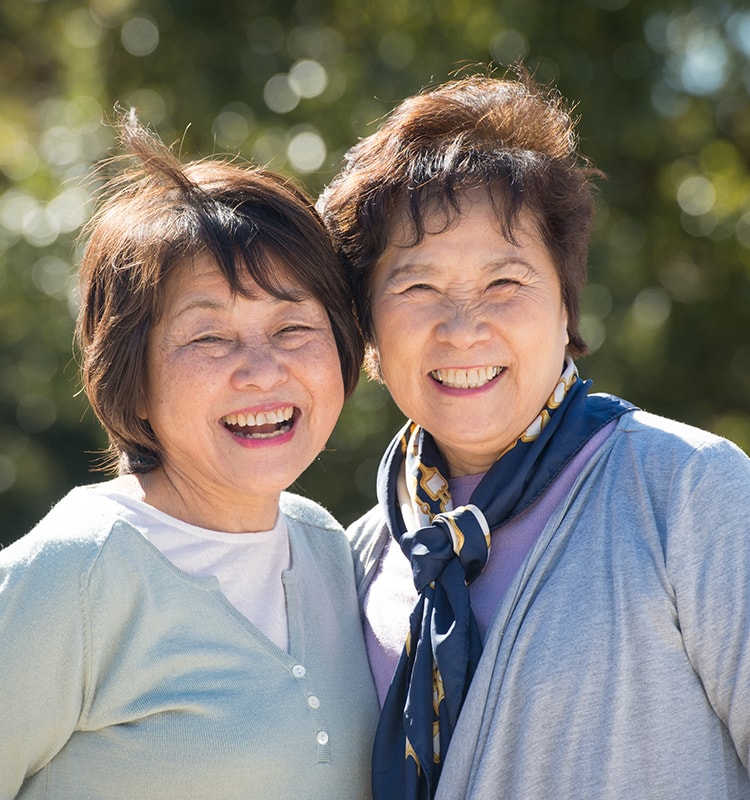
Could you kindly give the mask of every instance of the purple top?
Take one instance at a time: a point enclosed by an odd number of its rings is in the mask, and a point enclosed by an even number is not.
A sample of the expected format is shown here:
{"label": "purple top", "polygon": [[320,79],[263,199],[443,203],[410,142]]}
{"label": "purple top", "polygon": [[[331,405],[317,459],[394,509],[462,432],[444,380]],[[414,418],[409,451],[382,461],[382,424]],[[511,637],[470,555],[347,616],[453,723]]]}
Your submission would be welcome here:
{"label": "purple top", "polygon": [[[493,531],[490,558],[484,571],[470,586],[471,605],[483,639],[509,584],[558,505],[567,494],[588,459],[613,431],[616,423],[612,422],[592,437],[552,484],[528,509],[508,523]],[[402,651],[408,628],[409,616],[417,600],[409,563],[393,538],[389,536],[364,601],[365,633],[368,656],[381,707]],[[449,480],[454,507],[466,504],[484,474],[479,474]]]}

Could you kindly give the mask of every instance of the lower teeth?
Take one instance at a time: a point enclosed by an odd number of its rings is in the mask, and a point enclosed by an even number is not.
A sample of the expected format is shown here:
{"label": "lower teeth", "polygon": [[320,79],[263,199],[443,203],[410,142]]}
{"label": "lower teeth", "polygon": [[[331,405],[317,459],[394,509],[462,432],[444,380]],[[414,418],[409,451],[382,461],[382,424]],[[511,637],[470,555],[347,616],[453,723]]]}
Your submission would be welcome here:
{"label": "lower teeth", "polygon": [[247,439],[267,439],[276,437],[287,432],[291,429],[292,425],[291,421],[288,421],[279,425],[279,427],[274,431],[266,433],[254,433],[242,431],[236,434]]}

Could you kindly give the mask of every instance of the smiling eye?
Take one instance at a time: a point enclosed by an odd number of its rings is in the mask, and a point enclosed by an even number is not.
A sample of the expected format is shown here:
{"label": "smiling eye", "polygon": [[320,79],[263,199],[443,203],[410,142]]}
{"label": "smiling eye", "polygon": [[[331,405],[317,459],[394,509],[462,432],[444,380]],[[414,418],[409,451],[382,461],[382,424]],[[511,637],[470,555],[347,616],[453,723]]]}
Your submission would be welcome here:
{"label": "smiling eye", "polygon": [[410,292],[414,293],[418,292],[429,291],[427,292],[436,291],[434,286],[424,283],[416,283],[408,286],[402,291],[406,292]]}
{"label": "smiling eye", "polygon": [[497,288],[502,289],[506,289],[518,286],[520,281],[510,278],[502,278],[491,282],[486,289],[493,289]]}
{"label": "smiling eye", "polygon": [[306,324],[300,323],[293,323],[282,327],[279,332],[282,334],[292,334],[301,332],[305,332],[311,330],[311,326]]}
{"label": "smiling eye", "polygon": [[207,344],[224,342],[226,339],[219,335],[215,334],[206,334],[204,335],[198,336],[193,339],[194,343],[202,344],[203,343]]}

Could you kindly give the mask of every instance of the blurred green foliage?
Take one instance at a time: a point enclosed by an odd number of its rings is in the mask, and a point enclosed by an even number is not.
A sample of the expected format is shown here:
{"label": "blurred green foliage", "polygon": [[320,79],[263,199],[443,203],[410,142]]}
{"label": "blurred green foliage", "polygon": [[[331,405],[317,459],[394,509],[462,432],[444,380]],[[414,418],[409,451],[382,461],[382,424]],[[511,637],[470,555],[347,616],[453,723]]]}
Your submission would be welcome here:
{"label": "blurred green foliage", "polygon": [[[183,0],[5,0],[0,7],[0,472],[1,542],[9,542],[29,528],[73,484],[100,479],[91,469],[104,439],[78,390],[71,338],[75,310],[74,279],[78,230],[91,208],[84,180],[94,162],[111,153],[111,133],[104,124],[115,104],[137,107],[140,117],[188,157],[231,152],[295,177],[313,194],[336,172],[345,149],[366,134],[398,100],[469,65],[490,62],[505,66],[522,57],[541,81],[554,80],[565,97],[577,101],[583,149],[609,177],[601,192],[582,322],[593,352],[580,366],[598,390],[618,393],[648,409],[711,429],[750,449],[750,13],[741,0],[568,0],[472,0],[227,0],[217,3]],[[326,452],[299,482],[298,490],[319,498],[347,523],[373,503],[375,470],[384,443],[402,420],[382,387],[363,381],[344,413]]]}

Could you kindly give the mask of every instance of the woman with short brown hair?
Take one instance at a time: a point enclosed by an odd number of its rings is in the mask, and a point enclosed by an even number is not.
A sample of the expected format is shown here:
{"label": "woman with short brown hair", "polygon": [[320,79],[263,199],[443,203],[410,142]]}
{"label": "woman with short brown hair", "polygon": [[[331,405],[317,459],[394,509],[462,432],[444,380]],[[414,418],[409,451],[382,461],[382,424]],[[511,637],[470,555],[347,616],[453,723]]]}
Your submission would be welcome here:
{"label": "woman with short brown hair", "polygon": [[0,795],[4,798],[212,798],[216,799],[369,798],[369,757],[377,710],[359,621],[350,548],[338,523],[316,503],[285,492],[323,448],[356,381],[363,349],[343,273],[320,221],[306,196],[282,177],[241,164],[214,160],[183,164],[132,119],[123,126],[125,145],[137,161],[110,184],[90,225],[82,266],[78,330],[85,390],[109,438],[109,456],[120,473],[110,481],[72,489],[29,534],[0,552],[0,673],[4,683],[0,737]]}
{"label": "woman with short brown hair", "polygon": [[750,796],[750,660],[744,655],[750,634],[750,460],[727,440],[647,413],[612,395],[590,394],[572,359],[586,352],[578,321],[593,208],[591,179],[597,174],[578,151],[571,112],[559,95],[520,73],[515,80],[471,75],[403,100],[377,131],[353,147],[319,204],[347,267],[365,333],[371,374],[384,382],[408,421],[388,446],[378,471],[378,505],[349,528],[358,563],[369,657],[383,709],[374,749],[373,784],[375,799],[507,800],[646,798],[742,798]]}

